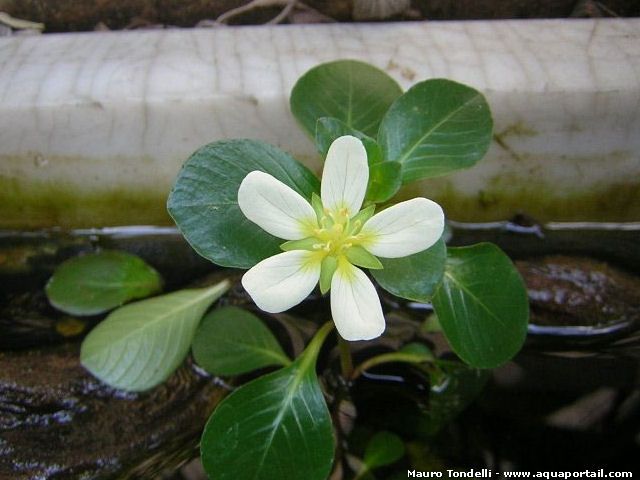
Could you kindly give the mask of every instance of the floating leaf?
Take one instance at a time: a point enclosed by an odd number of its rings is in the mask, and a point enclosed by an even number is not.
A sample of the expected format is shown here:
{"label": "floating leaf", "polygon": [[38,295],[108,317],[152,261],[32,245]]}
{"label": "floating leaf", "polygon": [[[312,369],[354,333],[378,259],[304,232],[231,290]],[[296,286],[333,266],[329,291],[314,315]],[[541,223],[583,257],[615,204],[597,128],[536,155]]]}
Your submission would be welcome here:
{"label": "floating leaf", "polygon": [[446,249],[445,242],[441,239],[425,251],[401,258],[379,258],[384,268],[380,270],[372,270],[371,273],[378,283],[387,291],[397,296],[419,302],[430,302],[433,293],[442,279],[446,258]]}
{"label": "floating leaf", "polygon": [[206,315],[200,324],[196,332],[192,348],[196,363],[213,375],[237,375],[261,368],[273,365],[288,366],[291,362],[284,352],[271,332],[258,317],[238,307],[224,307],[215,310]]}
{"label": "floating leaf", "polygon": [[310,200],[311,194],[319,192],[319,181],[309,170],[286,153],[266,143],[253,140],[226,140],[209,144],[196,151],[187,161],[178,175],[168,201],[168,211],[187,240],[198,253],[216,264],[229,267],[250,268],[264,258],[280,253],[279,245],[283,241],[267,233],[245,217],[238,205],[237,198],[239,185],[248,173],[257,170],[270,174]]}
{"label": "floating leaf", "polygon": [[524,283],[511,261],[497,246],[487,243],[481,243],[470,247],[450,248],[442,284],[438,288],[432,300],[442,328],[454,351],[466,362],[472,366],[480,368],[494,368],[511,359],[520,349],[526,337],[529,309],[527,293]]}
{"label": "floating leaf", "polygon": [[394,80],[381,70],[362,62],[350,60],[341,60],[320,65],[306,72],[296,83],[291,93],[290,104],[292,112],[301,125],[311,137],[315,137],[317,120],[322,117],[333,117],[345,123],[348,127],[362,132],[371,137],[375,137],[382,117],[396,98],[402,94],[402,90]]}
{"label": "floating leaf", "polygon": [[493,124],[489,107],[483,95],[472,88],[453,81],[442,79],[433,79],[418,83],[394,102],[381,123],[378,140],[382,148],[385,160],[400,162],[402,166],[404,183],[420,179],[443,175],[452,171],[472,166],[484,156],[491,142]]}
{"label": "floating leaf", "polygon": [[382,431],[374,435],[366,446],[363,462],[367,470],[371,470],[394,463],[403,456],[405,451],[404,444],[398,436],[390,432]]}
{"label": "floating leaf", "polygon": [[93,329],[83,342],[81,350],[81,364],[95,376],[104,382],[116,388],[133,391],[143,391],[151,388],[166,380],[184,360],[189,350],[197,326],[204,313],[230,286],[227,280],[208,288],[182,290],[131,304],[117,309]]}
{"label": "floating leaf", "polygon": [[332,327],[330,322],[318,332],[303,354],[290,366],[259,378],[237,389],[219,405],[205,427],[201,442],[201,454],[204,467],[210,477],[219,480],[299,480],[325,480],[329,474],[333,459],[334,442],[330,415],[320,388],[315,370],[317,355],[323,340]]}
{"label": "floating leaf", "polygon": [[106,250],[101,252],[74,257],[61,264],[56,270],[46,286],[46,293],[49,300],[55,308],[73,315],[93,315],[105,312],[132,300],[149,296],[161,290],[162,280],[159,273],[138,257],[124,252]]}

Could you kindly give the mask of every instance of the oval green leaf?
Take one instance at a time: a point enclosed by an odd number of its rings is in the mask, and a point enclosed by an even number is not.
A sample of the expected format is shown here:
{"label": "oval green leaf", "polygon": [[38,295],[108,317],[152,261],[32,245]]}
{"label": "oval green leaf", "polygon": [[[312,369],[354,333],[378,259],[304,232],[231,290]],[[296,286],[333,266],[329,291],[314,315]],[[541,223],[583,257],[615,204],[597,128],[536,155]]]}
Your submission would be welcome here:
{"label": "oval green leaf", "polygon": [[147,297],[161,290],[162,280],[158,272],[138,257],[124,252],[106,250],[101,252],[74,257],[61,264],[56,270],[44,289],[50,302],[57,309],[73,315],[93,315],[105,312],[132,300]]}
{"label": "oval green leaf", "polygon": [[429,302],[436,288],[442,279],[446,260],[446,247],[444,241],[442,238],[427,250],[408,256],[400,258],[379,258],[384,268],[379,270],[370,270],[373,276],[382,288],[395,295],[409,300],[421,302]]}
{"label": "oval green leaf", "polygon": [[261,368],[274,365],[288,366],[291,362],[278,343],[275,337],[260,319],[254,315],[240,308],[231,306],[217,309],[206,315],[197,329],[192,346],[194,357],[197,364],[213,375],[229,376],[242,374]]}
{"label": "oval green leaf", "polygon": [[398,162],[402,164],[404,183],[420,179],[443,175],[456,170],[470,167],[480,160],[485,154],[491,144],[493,124],[490,109],[483,95],[473,88],[446,79],[433,79],[418,83],[394,102],[382,121],[378,138],[385,160]]}
{"label": "oval green leaf", "polygon": [[266,143],[254,140],[226,140],[209,144],[199,149],[187,160],[177,178],[168,200],[168,211],[187,240],[200,255],[221,266],[241,268],[249,268],[265,258],[281,252],[279,246],[283,241],[267,233],[244,216],[237,203],[237,193],[240,184],[248,173],[257,170],[270,174],[310,200],[312,192],[319,193],[319,181],[308,169],[284,152]]}
{"label": "oval green leaf", "polygon": [[82,344],[80,359],[83,366],[99,379],[111,386],[130,391],[141,391],[149,389],[159,384],[169,377],[184,360],[189,351],[198,324],[204,313],[231,285],[226,280],[208,288],[183,290],[150,299],[140,301],[117,309],[88,334]]}
{"label": "oval green leaf", "polygon": [[[320,387],[315,370],[316,358],[321,343],[316,336],[304,353],[290,366],[259,378],[237,389],[219,405],[205,427],[201,442],[201,456],[204,468],[211,478],[226,480],[324,480],[328,477],[333,459],[334,445],[331,418]],[[325,327],[323,337],[329,330]]]}
{"label": "oval green leaf", "polygon": [[317,120],[322,117],[333,117],[343,122],[349,127],[362,132],[368,136],[375,137],[382,119],[391,104],[402,94],[402,90],[394,80],[381,70],[366,63],[350,60],[342,60],[323,64],[313,68],[304,74],[296,83],[291,93],[290,104],[292,112],[305,131],[314,139]]}
{"label": "oval green leaf", "polygon": [[442,365],[444,370],[438,373],[438,378],[432,378],[431,387],[428,399],[428,407],[425,411],[424,419],[420,423],[422,433],[429,436],[434,436],[465,409],[468,405],[480,395],[490,377],[490,371],[471,368],[464,364],[456,363]]}
{"label": "oval green leaf", "polygon": [[469,365],[479,368],[494,368],[511,359],[521,348],[526,336],[529,313],[529,305],[526,289],[523,281],[510,259],[497,246],[487,243],[481,243],[470,247],[450,248],[443,280],[433,298],[434,307],[443,330],[453,350]]}
{"label": "oval green leaf", "polygon": [[404,455],[405,451],[404,444],[400,438],[395,434],[386,431],[382,431],[375,434],[368,443],[364,455],[363,462],[366,466],[367,470],[372,470],[384,466],[392,464],[399,460]]}

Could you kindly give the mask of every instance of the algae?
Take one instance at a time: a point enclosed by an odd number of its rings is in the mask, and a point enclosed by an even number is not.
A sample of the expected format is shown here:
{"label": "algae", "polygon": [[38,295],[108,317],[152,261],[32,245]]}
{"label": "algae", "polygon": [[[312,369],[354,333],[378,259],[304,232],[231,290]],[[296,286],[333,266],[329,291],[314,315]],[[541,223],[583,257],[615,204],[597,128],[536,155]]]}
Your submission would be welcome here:
{"label": "algae", "polygon": [[0,228],[11,229],[33,229],[54,227],[69,228],[80,228],[139,224],[166,225],[173,224],[166,211],[166,198],[169,192],[156,188],[131,186],[110,188],[88,189],[71,182],[62,183],[39,180],[18,181],[17,179],[0,176]]}
{"label": "algae", "polygon": [[460,190],[448,179],[442,179],[432,188],[425,188],[424,184],[407,187],[400,193],[403,200],[430,192],[427,196],[442,205],[449,219],[464,222],[488,222],[506,220],[520,214],[525,214],[541,222],[558,221],[589,221],[628,222],[640,220],[640,178],[629,178],[625,181],[598,184],[586,189],[562,189],[539,180],[528,180],[523,176],[512,174],[503,174],[491,178],[483,188],[476,192],[468,193]]}
{"label": "algae", "polygon": [[[495,173],[470,189],[467,181],[456,176],[432,179],[408,185],[401,190],[398,201],[423,195],[442,204],[449,219],[460,221],[475,222],[506,220],[522,212],[540,221],[640,221],[640,178],[635,173],[635,152],[620,151],[596,157],[569,156],[561,155],[554,158],[541,158],[519,152],[517,162],[511,152],[502,148],[502,153],[489,159],[492,166],[477,174],[485,176],[489,170]],[[179,161],[161,165],[151,159],[118,159],[113,168],[122,169],[102,184],[95,175],[89,178],[88,174],[95,173],[88,159],[74,158],[53,159],[44,167],[38,163],[40,157],[29,154],[36,171],[30,173],[26,162],[21,162],[19,157],[6,158],[0,176],[0,229],[35,229],[57,227],[65,229],[126,225],[173,225],[166,211],[166,201],[173,176],[166,170],[175,164],[177,171]],[[562,177],[546,170],[557,162],[566,163],[577,172],[592,167],[605,170],[604,164],[615,170],[618,165],[621,172],[600,181],[594,173],[587,179],[562,173]],[[537,134],[521,125],[514,124],[496,136],[502,139],[510,135],[526,136]],[[317,171],[319,163],[317,158],[300,158],[304,163]],[[42,169],[55,166],[56,179]],[[105,169],[109,159],[100,160],[100,169]],[[62,172],[74,172],[63,178]]]}

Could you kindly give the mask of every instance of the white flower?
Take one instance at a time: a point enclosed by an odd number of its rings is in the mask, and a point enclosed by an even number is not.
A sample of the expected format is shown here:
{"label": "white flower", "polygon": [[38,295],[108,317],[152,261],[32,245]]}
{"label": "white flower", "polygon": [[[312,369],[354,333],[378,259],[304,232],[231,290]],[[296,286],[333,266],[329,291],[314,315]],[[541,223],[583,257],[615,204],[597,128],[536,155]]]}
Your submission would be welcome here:
{"label": "white flower", "polygon": [[259,308],[270,313],[282,312],[298,304],[308,296],[319,281],[322,294],[331,289],[331,312],[339,333],[346,340],[367,340],[381,336],[386,326],[379,298],[373,284],[358,266],[369,268],[383,268],[377,257],[390,258],[404,257],[427,249],[440,238],[444,227],[444,217],[441,207],[430,199],[418,198],[399,203],[373,215],[373,205],[360,211],[366,192],[369,174],[366,151],[361,141],[353,136],[344,136],[335,140],[329,148],[322,177],[320,198],[314,194],[310,203],[292,189],[270,175],[259,171],[250,172],[241,183],[238,193],[238,203],[245,216],[270,234],[288,241],[280,247],[285,251],[260,262],[243,275],[242,284]]}

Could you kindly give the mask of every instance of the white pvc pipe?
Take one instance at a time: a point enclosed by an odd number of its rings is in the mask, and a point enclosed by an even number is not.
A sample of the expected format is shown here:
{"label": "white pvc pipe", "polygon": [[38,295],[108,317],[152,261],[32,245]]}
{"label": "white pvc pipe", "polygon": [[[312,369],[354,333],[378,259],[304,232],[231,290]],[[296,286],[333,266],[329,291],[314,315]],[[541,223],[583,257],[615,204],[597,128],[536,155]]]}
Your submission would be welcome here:
{"label": "white pvc pipe", "polygon": [[443,202],[450,217],[462,220],[496,220],[524,210],[542,219],[639,220],[640,214],[640,19],[464,22],[256,27],[234,27],[211,30],[166,30],[0,38],[0,227],[81,226],[166,222],[164,200],[179,166],[198,146],[222,138],[244,137],[262,139],[287,150],[317,170],[319,164],[312,143],[297,126],[288,108],[289,90],[302,73],[321,62],[345,58],[367,61],[387,71],[405,88],[422,79],[444,76],[470,85],[486,93],[494,114],[497,138],[488,155],[476,168],[446,178],[430,180],[404,193],[408,196],[420,193]]}

